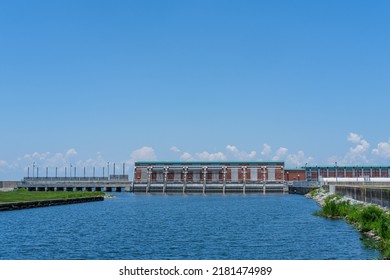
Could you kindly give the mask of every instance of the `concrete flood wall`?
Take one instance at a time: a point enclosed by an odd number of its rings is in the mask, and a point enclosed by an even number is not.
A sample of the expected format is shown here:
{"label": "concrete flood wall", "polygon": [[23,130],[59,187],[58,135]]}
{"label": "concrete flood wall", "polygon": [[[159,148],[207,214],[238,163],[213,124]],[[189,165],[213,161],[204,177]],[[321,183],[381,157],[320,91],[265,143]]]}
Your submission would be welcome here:
{"label": "concrete flood wall", "polygon": [[335,191],[333,192],[340,195],[346,196],[359,201],[375,204],[380,206],[385,207],[390,209],[390,186],[387,188],[377,188],[371,187],[369,188],[361,186],[339,186],[330,186],[330,189]]}
{"label": "concrete flood wall", "polygon": [[297,194],[304,195],[308,193],[314,189],[319,187],[303,187],[293,186],[289,186],[289,194]]}
{"label": "concrete flood wall", "polygon": [[289,183],[288,188],[290,194],[297,194],[304,195],[308,193],[314,189],[318,189],[319,187],[319,183],[316,181],[295,181]]}
{"label": "concrete flood wall", "polygon": [[66,181],[32,180],[22,181],[18,187],[22,187],[30,191],[91,191],[114,192],[127,192],[132,191],[132,181],[102,181],[104,180],[96,181]]}

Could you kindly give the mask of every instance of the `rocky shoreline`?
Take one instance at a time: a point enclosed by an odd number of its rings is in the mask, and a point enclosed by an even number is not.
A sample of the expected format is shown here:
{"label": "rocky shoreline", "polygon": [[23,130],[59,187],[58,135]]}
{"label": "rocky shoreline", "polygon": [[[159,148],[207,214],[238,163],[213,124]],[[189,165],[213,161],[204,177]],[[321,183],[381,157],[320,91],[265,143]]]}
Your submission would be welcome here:
{"label": "rocky shoreline", "polygon": [[[332,195],[334,195],[322,188],[319,188],[317,192],[313,193],[308,193],[304,196],[311,199],[315,200],[322,208],[325,204],[325,199]],[[381,206],[376,204],[368,203],[357,200],[344,196],[343,196],[339,199],[336,200],[339,202],[347,201],[352,205],[356,205],[358,204],[363,206],[367,206],[374,205],[382,210],[387,213],[390,214],[390,210]]]}

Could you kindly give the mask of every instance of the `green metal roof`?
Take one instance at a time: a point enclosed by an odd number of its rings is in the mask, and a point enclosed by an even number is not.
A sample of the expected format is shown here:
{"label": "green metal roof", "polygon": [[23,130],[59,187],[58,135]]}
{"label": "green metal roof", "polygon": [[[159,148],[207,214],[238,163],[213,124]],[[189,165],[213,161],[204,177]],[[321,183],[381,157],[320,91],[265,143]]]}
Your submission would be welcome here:
{"label": "green metal roof", "polygon": [[285,170],[288,171],[303,171],[306,169],[304,168],[290,168],[286,167]]}

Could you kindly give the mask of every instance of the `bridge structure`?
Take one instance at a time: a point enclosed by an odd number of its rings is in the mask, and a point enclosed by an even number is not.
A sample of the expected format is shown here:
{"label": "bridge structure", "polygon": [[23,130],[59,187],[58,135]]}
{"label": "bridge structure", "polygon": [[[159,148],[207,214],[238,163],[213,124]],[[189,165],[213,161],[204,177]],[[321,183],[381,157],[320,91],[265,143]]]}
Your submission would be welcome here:
{"label": "bridge structure", "polygon": [[128,180],[128,175],[112,175],[105,177],[25,177],[20,183],[18,187],[26,188],[29,191],[91,191],[114,192],[126,192],[132,191],[132,182]]}

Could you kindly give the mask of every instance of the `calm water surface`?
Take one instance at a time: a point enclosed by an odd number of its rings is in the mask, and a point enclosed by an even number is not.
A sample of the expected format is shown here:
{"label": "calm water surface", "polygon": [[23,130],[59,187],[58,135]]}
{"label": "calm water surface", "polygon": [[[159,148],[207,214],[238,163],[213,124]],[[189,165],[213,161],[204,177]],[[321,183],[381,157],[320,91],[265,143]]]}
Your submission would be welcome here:
{"label": "calm water surface", "polygon": [[311,215],[320,208],[315,202],[298,195],[191,195],[143,195],[127,193],[116,194],[116,198],[98,202],[14,211],[0,212],[0,259],[140,259],[256,259],[279,260],[370,259],[380,258],[380,254],[376,251],[365,247],[360,240],[361,235],[343,221],[329,220]]}

